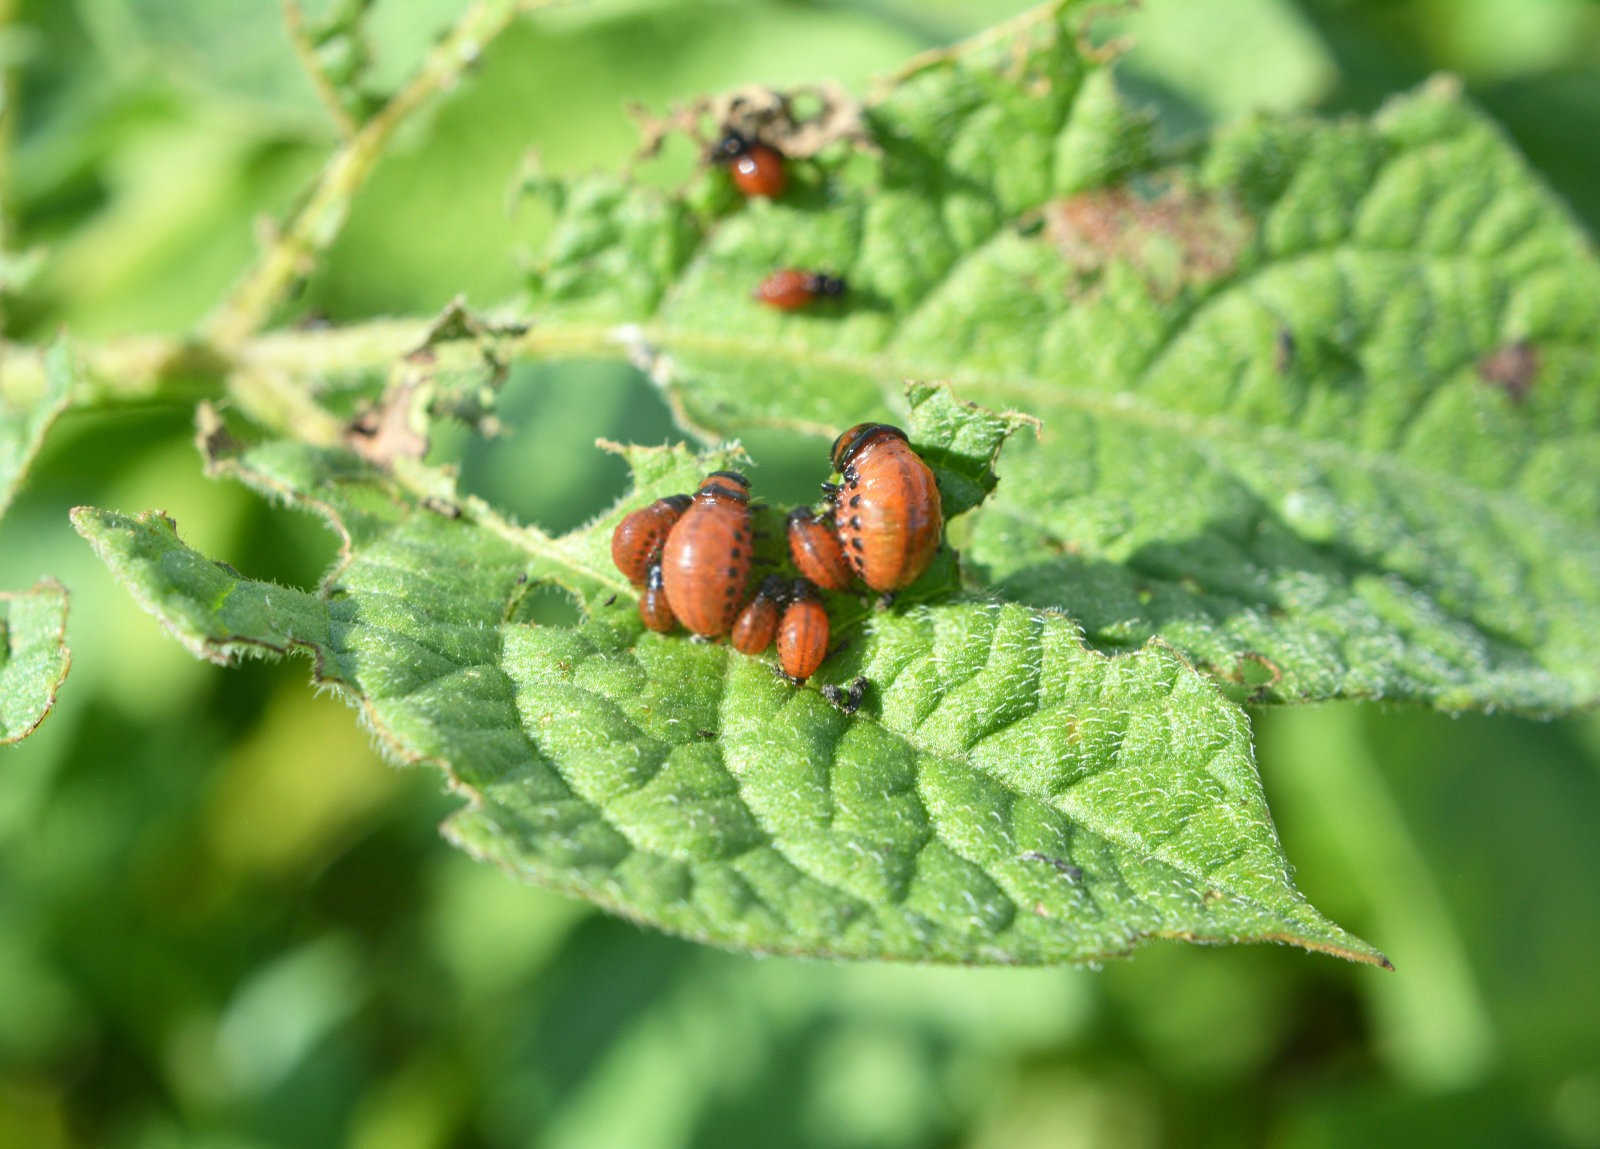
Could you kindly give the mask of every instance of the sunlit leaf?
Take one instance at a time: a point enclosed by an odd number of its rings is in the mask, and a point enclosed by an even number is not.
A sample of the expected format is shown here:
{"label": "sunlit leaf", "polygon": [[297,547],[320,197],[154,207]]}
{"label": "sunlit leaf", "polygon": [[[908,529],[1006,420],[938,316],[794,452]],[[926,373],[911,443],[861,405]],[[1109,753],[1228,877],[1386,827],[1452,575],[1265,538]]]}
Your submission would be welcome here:
{"label": "sunlit leaf", "polygon": [[[225,663],[245,654],[302,651],[356,705],[394,758],[441,767],[469,804],[447,827],[454,841],[526,878],[587,897],[625,915],[709,942],[758,951],[988,963],[1088,960],[1126,952],[1145,937],[1288,942],[1374,963],[1383,957],[1320,916],[1293,887],[1255,773],[1246,716],[1163,644],[1111,659],[1087,648],[1065,615],[949,592],[948,582],[908,593],[892,611],[872,611],[845,597],[831,602],[841,648],[804,689],[782,680],[771,659],[642,629],[630,588],[609,563],[609,534],[621,514],[731,461],[674,448],[626,448],[638,485],[623,503],[588,527],[557,539],[506,522],[480,502],[390,475],[349,455],[279,440],[249,447],[217,432],[206,437],[214,470],[325,515],[346,543],[340,562],[317,593],[261,583],[187,548],[167,518],[79,508],[73,521],[121,581],[196,655]],[[950,511],[961,512],[993,482],[986,470],[1010,425],[932,388],[913,389],[911,435],[955,494]],[[870,686],[854,716],[833,709],[820,689],[862,675]],[[580,616],[570,626],[529,621],[552,591],[575,602]]]}
{"label": "sunlit leaf", "polygon": [[[1385,696],[1442,706],[1556,711],[1600,701],[1600,269],[1588,240],[1497,131],[1442,82],[1391,104],[1370,120],[1260,117],[1224,129],[1183,163],[1150,156],[1143,123],[1124,109],[1100,55],[1086,53],[1076,4],[1064,12],[921,64],[860,110],[877,152],[852,154],[849,144],[791,164],[793,188],[775,203],[720,194],[715,171],[680,196],[597,175],[553,187],[561,215],[530,290],[530,315],[552,347],[560,330],[639,361],[669,393],[688,424],[717,435],[774,425],[825,434],[896,409],[902,378],[949,379],[961,397],[1037,416],[1044,429],[1001,460],[1001,488],[967,528],[968,575],[1005,600],[1068,612],[1100,650],[1130,649],[1160,635],[1221,680],[1262,702]],[[793,315],[761,307],[749,293],[775,266],[843,272],[852,294]]]}

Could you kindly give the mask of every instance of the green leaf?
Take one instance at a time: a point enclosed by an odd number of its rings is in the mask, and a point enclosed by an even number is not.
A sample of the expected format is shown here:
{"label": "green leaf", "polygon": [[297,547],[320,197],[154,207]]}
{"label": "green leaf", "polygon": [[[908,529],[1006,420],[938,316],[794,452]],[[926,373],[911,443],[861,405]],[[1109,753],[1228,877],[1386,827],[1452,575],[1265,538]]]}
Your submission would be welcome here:
{"label": "green leaf", "polygon": [[58,584],[46,579],[26,592],[0,592],[0,746],[12,744],[28,736],[44,721],[68,672],[70,657],[64,638],[68,599],[66,591]]}
{"label": "green leaf", "polygon": [[[1119,101],[1106,64],[1081,46],[1080,5],[1069,4],[978,44],[919,64],[859,111],[880,153],[851,153],[847,145],[793,163],[793,189],[776,203],[714,194],[722,173],[708,172],[680,196],[598,175],[563,184],[551,244],[531,283],[530,317],[549,348],[578,342],[630,356],[666,389],[686,425],[720,436],[772,425],[827,435],[860,420],[897,414],[901,379],[947,379],[961,397],[1037,416],[1043,432],[1005,453],[997,492],[964,530],[967,575],[1001,599],[1069,613],[1099,650],[1132,649],[1159,635],[1224,682],[1262,702],[1375,697],[1546,713],[1600,702],[1600,269],[1588,240],[1502,137],[1445,83],[1393,102],[1371,120],[1260,116],[1218,132],[1183,163],[1151,157],[1145,125]],[[853,289],[846,300],[787,315],[752,302],[751,287],[780,265],[843,272]]]}
{"label": "green leaf", "polygon": [[[316,677],[348,696],[394,758],[439,766],[469,803],[446,828],[457,844],[526,878],[586,897],[627,916],[708,942],[756,951],[984,963],[1083,961],[1126,952],[1148,936],[1219,942],[1278,940],[1378,964],[1383,956],[1320,916],[1295,890],[1265,807],[1244,714],[1161,643],[1112,659],[1085,648],[1076,625],[1058,613],[949,594],[875,613],[843,597],[832,601],[836,636],[848,639],[806,688],[789,686],[771,661],[641,628],[632,590],[609,563],[609,534],[622,514],[662,494],[691,489],[704,472],[739,460],[729,451],[698,457],[681,448],[621,448],[635,471],[636,490],[590,526],[558,539],[511,523],[402,458],[386,473],[345,452],[280,441],[245,447],[233,435],[206,434],[212,469],[326,516],[345,544],[335,569],[317,593],[257,582],[186,547],[166,517],[78,508],[72,520],[119,579],[195,654],[224,664],[244,654],[301,650],[313,657]],[[980,491],[1009,421],[965,408],[939,389],[915,388],[912,434],[948,484]],[[820,689],[860,675],[870,683],[862,709],[849,717],[826,703]],[[531,622],[552,592],[578,605],[571,626]]]}
{"label": "green leaf", "polygon": [[0,517],[8,509],[49,428],[68,405],[73,372],[70,354],[64,341],[60,341],[44,356],[44,370],[39,380],[41,387],[37,394],[14,396],[0,391]]}

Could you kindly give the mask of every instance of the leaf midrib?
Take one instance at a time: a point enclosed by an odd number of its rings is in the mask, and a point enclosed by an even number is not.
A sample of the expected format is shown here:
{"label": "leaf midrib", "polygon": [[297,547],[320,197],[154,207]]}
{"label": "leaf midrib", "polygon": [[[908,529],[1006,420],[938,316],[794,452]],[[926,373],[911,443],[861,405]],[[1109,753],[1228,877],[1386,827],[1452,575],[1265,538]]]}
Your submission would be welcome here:
{"label": "leaf midrib", "polygon": [[[1202,417],[1155,406],[1131,392],[1101,393],[1064,387],[1061,382],[1029,374],[1011,375],[897,358],[891,353],[843,353],[743,335],[716,335],[631,322],[618,324],[542,325],[520,350],[538,358],[547,340],[559,355],[597,354],[628,362],[643,340],[657,354],[667,351],[698,353],[848,372],[871,379],[931,379],[984,390],[986,397],[1037,404],[1039,414],[1051,405],[1187,436],[1202,438],[1221,446],[1243,442],[1269,449],[1284,450],[1337,466],[1354,467],[1406,484],[1424,485],[1459,502],[1539,525],[1600,551],[1600,527],[1564,515],[1518,494],[1495,491],[1397,458],[1332,440],[1309,437],[1276,427],[1243,424],[1217,416]],[[821,427],[807,420],[753,415],[740,417],[739,424],[821,434]],[[877,384],[887,403],[899,398],[894,384]]]}

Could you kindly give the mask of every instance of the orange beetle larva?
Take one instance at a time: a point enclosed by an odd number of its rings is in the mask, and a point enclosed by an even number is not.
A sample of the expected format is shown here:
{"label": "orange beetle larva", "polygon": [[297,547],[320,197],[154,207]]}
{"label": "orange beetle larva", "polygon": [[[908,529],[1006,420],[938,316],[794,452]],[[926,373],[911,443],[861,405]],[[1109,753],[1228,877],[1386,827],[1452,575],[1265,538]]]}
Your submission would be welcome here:
{"label": "orange beetle larva", "polygon": [[775,198],[782,194],[787,182],[786,164],[782,153],[769,145],[751,139],[738,132],[730,130],[724,134],[712,150],[712,161],[727,164],[734,182],[741,192],[750,197]]}
{"label": "orange beetle larva", "polygon": [[829,619],[811,583],[803,578],[794,582],[789,603],[785,609],[778,630],[777,645],[780,662],[785,675],[797,685],[807,680],[820,666],[826,656],[830,634]]}
{"label": "orange beetle larva", "polygon": [[772,645],[779,624],[780,610],[786,589],[785,582],[781,577],[774,575],[766,579],[755,597],[738,616],[731,633],[731,642],[734,648],[747,655],[759,655]]}
{"label": "orange beetle larva", "polygon": [[787,525],[787,535],[791,557],[799,573],[824,590],[841,591],[849,589],[854,577],[851,565],[845,557],[839,537],[829,521],[812,513],[809,508],[799,507],[789,513]]}
{"label": "orange beetle larva", "polygon": [[674,495],[659,499],[624,517],[614,530],[611,542],[611,553],[615,564],[634,587],[644,587],[650,567],[658,558],[671,528],[692,501],[688,495]]}
{"label": "orange beetle larva", "polygon": [[714,472],[702,482],[689,507],[671,528],[662,551],[661,565],[667,601],[676,617],[692,632],[703,637],[718,637],[729,632],[743,604],[752,556],[752,532],[747,479],[735,472]]}
{"label": "orange beetle larva", "polygon": [[662,569],[659,563],[652,563],[647,574],[646,585],[638,604],[639,615],[647,628],[658,633],[667,633],[675,629],[676,619],[665,596],[662,578]]}
{"label": "orange beetle larva", "polygon": [[791,311],[800,309],[820,298],[839,298],[847,289],[846,281],[838,276],[792,268],[783,268],[772,273],[753,291],[753,298],[769,306],[782,310]]}
{"label": "orange beetle larva", "polygon": [[850,428],[835,441],[832,452],[833,464],[843,478],[839,487],[830,489],[837,532],[847,561],[861,581],[874,590],[890,593],[910,585],[926,570],[939,546],[943,523],[940,495],[932,469],[910,448],[905,432],[891,425],[867,423]]}

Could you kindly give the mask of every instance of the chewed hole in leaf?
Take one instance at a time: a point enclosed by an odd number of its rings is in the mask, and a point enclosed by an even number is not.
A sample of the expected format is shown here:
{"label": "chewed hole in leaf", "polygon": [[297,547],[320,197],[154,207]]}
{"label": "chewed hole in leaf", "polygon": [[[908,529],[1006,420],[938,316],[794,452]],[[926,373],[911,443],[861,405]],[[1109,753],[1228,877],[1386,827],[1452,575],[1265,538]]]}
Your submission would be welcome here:
{"label": "chewed hole in leaf", "polygon": [[552,583],[538,583],[528,582],[521,585],[507,609],[506,618],[507,623],[522,623],[551,627],[575,627],[584,620],[584,612],[569,591]]}
{"label": "chewed hole in leaf", "polygon": [[641,373],[624,363],[580,362],[514,368],[500,394],[497,412],[503,431],[493,438],[471,437],[461,441],[459,489],[508,511],[516,520],[563,532],[587,521],[627,491],[629,475],[624,461],[592,446],[597,438],[640,443],[679,442],[683,438],[659,392]]}

